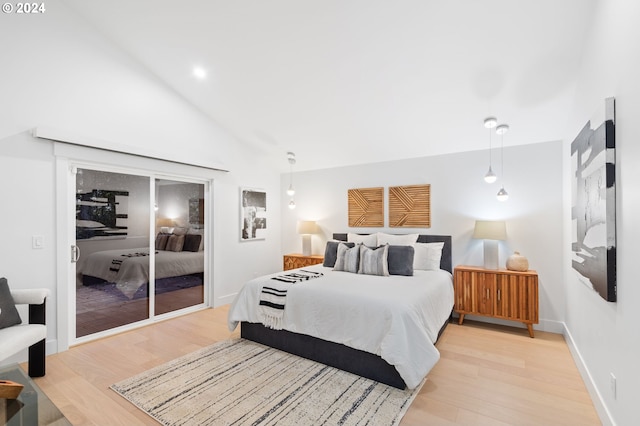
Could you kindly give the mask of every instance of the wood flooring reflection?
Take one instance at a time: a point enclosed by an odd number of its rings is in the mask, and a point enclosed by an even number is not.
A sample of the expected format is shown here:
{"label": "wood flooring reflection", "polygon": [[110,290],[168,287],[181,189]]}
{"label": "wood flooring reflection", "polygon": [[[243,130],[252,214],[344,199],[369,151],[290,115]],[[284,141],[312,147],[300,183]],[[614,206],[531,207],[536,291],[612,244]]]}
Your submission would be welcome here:
{"label": "wood flooring reflection", "polygon": [[[78,292],[78,298],[76,318],[76,336],[80,337],[143,320],[149,318],[148,302],[147,298],[128,300],[113,297],[104,292],[86,287],[81,287],[82,292]],[[159,315],[202,303],[204,299],[204,287],[201,285],[177,290],[155,295],[155,314]]]}

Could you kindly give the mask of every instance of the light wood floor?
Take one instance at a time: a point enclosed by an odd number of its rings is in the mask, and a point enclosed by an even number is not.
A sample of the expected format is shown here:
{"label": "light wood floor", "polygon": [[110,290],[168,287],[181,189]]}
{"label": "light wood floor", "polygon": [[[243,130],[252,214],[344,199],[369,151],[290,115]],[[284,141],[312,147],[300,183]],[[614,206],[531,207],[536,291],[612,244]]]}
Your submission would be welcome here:
{"label": "light wood floor", "polygon": [[[437,345],[442,358],[430,373],[426,383],[402,420],[401,425],[601,425],[599,419],[562,336],[537,331],[535,339],[528,338],[526,330],[467,322],[462,326],[450,323]],[[34,380],[74,425],[153,425],[157,423],[109,389],[109,385],[140,372],[223,339],[238,337],[238,331],[231,333],[226,329],[227,306],[205,310],[72,348],[68,351],[47,357],[47,376]]]}

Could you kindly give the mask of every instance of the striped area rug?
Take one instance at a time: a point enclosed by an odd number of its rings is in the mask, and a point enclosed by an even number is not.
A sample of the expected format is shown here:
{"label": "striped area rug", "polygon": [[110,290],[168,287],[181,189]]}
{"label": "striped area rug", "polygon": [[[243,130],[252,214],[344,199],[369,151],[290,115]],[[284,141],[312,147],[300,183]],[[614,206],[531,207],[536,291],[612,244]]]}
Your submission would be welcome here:
{"label": "striped area rug", "polygon": [[112,389],[164,425],[297,425],[397,425],[420,389],[404,391],[293,355],[243,339],[234,339],[220,342],[112,385]]}

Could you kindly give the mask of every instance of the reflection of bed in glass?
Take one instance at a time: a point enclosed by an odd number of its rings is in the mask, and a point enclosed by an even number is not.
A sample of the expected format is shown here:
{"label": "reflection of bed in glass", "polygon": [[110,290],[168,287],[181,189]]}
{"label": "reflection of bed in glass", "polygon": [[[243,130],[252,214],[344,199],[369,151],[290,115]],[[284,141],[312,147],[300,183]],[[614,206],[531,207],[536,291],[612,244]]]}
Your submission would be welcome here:
{"label": "reflection of bed in glass", "polygon": [[[117,290],[130,299],[148,296],[149,267],[150,257],[148,248],[139,248],[137,249],[124,249],[100,251],[88,255],[82,265],[81,270],[83,285],[93,285],[107,283],[113,284]],[[204,270],[204,251],[179,251],[155,250],[155,261],[156,293],[159,293],[202,284],[202,278]]]}

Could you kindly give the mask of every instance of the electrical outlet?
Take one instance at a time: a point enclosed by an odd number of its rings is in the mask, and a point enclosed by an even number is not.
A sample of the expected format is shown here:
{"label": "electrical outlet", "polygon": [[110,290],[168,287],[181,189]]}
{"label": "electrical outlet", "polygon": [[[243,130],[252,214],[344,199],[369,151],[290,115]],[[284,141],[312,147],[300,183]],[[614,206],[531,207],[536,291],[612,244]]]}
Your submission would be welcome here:
{"label": "electrical outlet", "polygon": [[614,374],[612,373],[610,373],[610,384],[611,390],[614,400],[616,399],[617,395],[616,382],[616,378]]}

